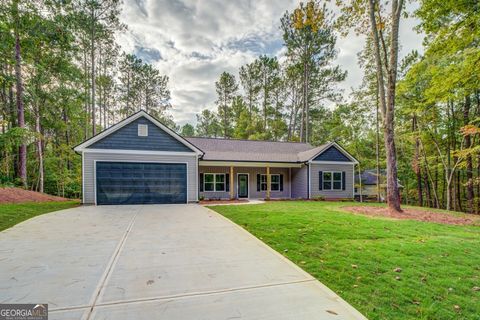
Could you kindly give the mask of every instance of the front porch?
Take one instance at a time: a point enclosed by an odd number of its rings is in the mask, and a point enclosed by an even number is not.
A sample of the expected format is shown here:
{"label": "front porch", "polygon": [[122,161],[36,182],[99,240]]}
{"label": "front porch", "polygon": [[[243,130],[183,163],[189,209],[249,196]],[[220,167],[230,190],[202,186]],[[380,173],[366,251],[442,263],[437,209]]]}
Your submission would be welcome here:
{"label": "front porch", "polygon": [[[297,163],[239,162],[209,161],[199,161],[199,200],[206,200],[245,199],[279,199],[306,198],[308,194],[299,194],[295,188],[295,183],[300,175],[306,175],[307,170],[305,164]],[[304,185],[308,179],[301,179]]]}

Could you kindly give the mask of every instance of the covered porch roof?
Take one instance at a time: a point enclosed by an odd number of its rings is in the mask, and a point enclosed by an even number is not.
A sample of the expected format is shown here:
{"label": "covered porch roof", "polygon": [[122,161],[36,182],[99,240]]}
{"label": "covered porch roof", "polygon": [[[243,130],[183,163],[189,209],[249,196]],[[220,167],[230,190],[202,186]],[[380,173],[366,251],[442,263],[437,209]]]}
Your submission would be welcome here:
{"label": "covered porch roof", "polygon": [[220,167],[255,167],[286,168],[298,168],[302,167],[303,163],[283,162],[271,162],[265,161],[261,162],[253,161],[219,161],[199,160],[199,166]]}

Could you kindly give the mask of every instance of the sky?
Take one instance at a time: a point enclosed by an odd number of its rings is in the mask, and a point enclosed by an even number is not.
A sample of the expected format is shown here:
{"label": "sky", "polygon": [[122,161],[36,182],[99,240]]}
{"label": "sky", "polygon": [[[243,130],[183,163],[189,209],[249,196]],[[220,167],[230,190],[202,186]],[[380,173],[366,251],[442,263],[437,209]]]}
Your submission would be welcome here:
{"label": "sky", "polygon": [[[237,76],[240,66],[249,63],[262,54],[281,57],[285,53],[280,26],[280,19],[288,9],[289,13],[297,6],[299,1],[291,0],[125,0],[121,20],[128,26],[127,30],[118,35],[118,40],[124,51],[135,54],[159,69],[161,73],[168,75],[173,107],[170,111],[177,124],[195,123],[197,113],[206,108],[215,109],[215,82],[224,70]],[[363,74],[357,63],[357,54],[363,47],[364,39],[353,34],[344,38],[338,37],[337,42],[338,57],[335,62],[348,72],[347,79],[338,86],[346,100],[351,89],[360,86]],[[400,32],[401,51],[400,58],[414,49],[422,51],[422,36],[411,30],[418,23],[413,19],[402,20]]]}

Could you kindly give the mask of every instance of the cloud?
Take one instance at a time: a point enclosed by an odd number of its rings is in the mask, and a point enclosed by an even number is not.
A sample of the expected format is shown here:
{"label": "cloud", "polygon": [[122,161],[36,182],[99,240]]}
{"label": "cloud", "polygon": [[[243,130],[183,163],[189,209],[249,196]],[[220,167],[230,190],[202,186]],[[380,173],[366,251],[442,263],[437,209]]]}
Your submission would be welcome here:
{"label": "cloud", "polygon": [[[164,74],[169,75],[174,118],[177,123],[195,122],[195,115],[204,108],[214,108],[215,96],[215,82],[223,71],[231,72],[237,76],[239,67],[252,61],[261,54],[281,56],[285,52],[280,29],[280,19],[287,10],[292,11],[299,2],[295,0],[252,0],[236,1],[214,0],[125,0],[121,18],[129,29],[117,36],[123,50],[137,54],[140,58],[153,64]],[[339,55],[336,62],[349,72],[348,80],[340,86],[347,94],[350,88],[358,86],[361,81],[362,73],[357,64],[357,52],[363,47],[363,39],[351,36],[338,40]],[[410,37],[405,44],[405,48],[415,47],[416,39]]]}

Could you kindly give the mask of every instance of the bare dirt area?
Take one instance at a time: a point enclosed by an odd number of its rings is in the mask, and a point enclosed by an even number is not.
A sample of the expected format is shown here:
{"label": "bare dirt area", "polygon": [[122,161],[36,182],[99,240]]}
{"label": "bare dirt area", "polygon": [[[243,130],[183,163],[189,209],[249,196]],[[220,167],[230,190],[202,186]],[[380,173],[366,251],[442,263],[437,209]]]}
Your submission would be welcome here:
{"label": "bare dirt area", "polygon": [[0,188],[0,203],[14,203],[37,202],[62,201],[68,201],[69,199],[64,198],[50,195],[33,191],[21,189],[22,188],[7,187],[9,188]]}
{"label": "bare dirt area", "polygon": [[415,220],[420,221],[454,225],[480,225],[480,217],[472,215],[463,214],[453,215],[447,213],[435,212],[421,209],[405,208],[404,207],[403,212],[399,213],[389,211],[387,207],[361,206],[350,206],[342,208],[348,211],[356,214],[360,214],[377,217],[385,217],[394,219]]}

